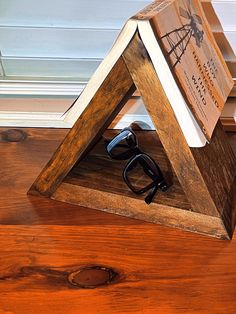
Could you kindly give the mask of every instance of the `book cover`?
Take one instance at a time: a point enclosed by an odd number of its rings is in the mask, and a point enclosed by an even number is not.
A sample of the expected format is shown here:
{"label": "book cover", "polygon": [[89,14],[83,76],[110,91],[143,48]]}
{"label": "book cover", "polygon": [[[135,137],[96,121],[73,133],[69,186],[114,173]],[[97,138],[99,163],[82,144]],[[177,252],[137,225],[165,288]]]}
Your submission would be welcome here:
{"label": "book cover", "polygon": [[176,116],[178,122],[189,146],[194,147],[200,147],[205,145],[207,140],[209,141],[222,111],[227,98],[233,86],[233,80],[217,45],[200,4],[199,0],[158,0],[148,6],[127,21],[111,49],[90,80],[82,93],[64,116],[64,120],[70,123],[74,123],[85,109],[115,64],[129,44],[136,31],[138,31],[147,50],[158,76]]}
{"label": "book cover", "polygon": [[[233,86],[233,81],[222,55],[216,43],[199,1],[197,0],[168,0],[164,1],[156,1],[147,7],[134,17],[138,20],[150,20],[154,32],[165,57],[180,89],[187,103],[203,132],[208,140],[210,139],[228,96]],[[179,99],[176,99],[177,104]]]}

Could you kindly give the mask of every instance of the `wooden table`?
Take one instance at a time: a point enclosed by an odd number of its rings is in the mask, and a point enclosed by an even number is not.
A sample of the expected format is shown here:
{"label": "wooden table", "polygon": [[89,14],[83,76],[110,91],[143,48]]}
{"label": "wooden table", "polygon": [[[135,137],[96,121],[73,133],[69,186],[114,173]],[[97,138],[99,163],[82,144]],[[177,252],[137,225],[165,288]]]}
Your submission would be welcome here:
{"label": "wooden table", "polygon": [[[117,216],[86,208],[78,207],[42,198],[26,196],[27,190],[68,130],[40,129],[23,129],[16,131],[0,129],[1,162],[0,192],[0,244],[1,248],[0,261],[0,314],[20,313],[25,314],[50,313],[85,314],[142,313],[179,313],[196,313],[232,314],[236,312],[236,238],[229,242],[140,221]],[[236,151],[236,134],[231,134],[230,139]]]}

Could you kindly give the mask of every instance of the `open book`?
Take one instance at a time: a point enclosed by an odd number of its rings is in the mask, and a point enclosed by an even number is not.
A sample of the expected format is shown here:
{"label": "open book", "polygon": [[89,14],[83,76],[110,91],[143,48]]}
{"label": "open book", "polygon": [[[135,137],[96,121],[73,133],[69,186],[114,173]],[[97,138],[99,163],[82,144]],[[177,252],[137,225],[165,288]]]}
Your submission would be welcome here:
{"label": "open book", "polygon": [[215,41],[198,0],[162,0],[154,2],[127,21],[110,51],[98,68],[77,100],[65,115],[64,120],[70,123],[74,123],[89,103],[117,61],[131,41],[134,34],[138,31],[155,69],[187,142],[190,147],[202,147],[210,140],[227,98],[233,86],[233,81],[219,49]]}

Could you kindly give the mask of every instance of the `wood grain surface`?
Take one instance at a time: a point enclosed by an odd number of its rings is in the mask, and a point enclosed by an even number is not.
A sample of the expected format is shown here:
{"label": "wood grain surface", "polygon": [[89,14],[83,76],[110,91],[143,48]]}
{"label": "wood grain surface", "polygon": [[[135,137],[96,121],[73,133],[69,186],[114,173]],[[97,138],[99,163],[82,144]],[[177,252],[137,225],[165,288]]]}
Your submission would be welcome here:
{"label": "wood grain surface", "polygon": [[[98,143],[84,159],[73,168],[51,198],[61,201],[101,210],[143,220],[180,228],[194,232],[205,233],[221,238],[228,238],[227,234],[220,218],[194,213],[191,206],[184,193],[174,173],[158,137],[156,131],[144,131],[136,130],[136,134],[140,149],[144,152],[149,154],[159,165],[169,185],[169,189],[163,193],[158,190],[151,204],[147,205],[144,201],[145,195],[136,195],[129,190],[122,178],[123,169],[127,161],[123,161],[113,160],[107,155],[103,139]],[[114,137],[118,130],[110,131],[104,133],[104,137],[108,139]],[[142,177],[141,181],[145,185],[145,177]]]}
{"label": "wood grain surface", "polygon": [[234,217],[235,206],[232,194],[236,191],[231,192],[233,187],[235,187],[236,167],[236,159],[226,139],[220,123],[218,123],[213,134],[210,144],[202,148],[195,148],[191,149],[187,144],[161,83],[160,82],[146,50],[138,34],[136,34],[130,43],[123,55],[126,64],[129,71],[149,113],[168,158],[184,191],[187,198],[191,205],[193,211],[215,217],[222,217],[229,235],[231,237],[235,222]]}
{"label": "wood grain surface", "polygon": [[[37,314],[41,313],[74,314],[126,314],[130,313],[159,314],[209,314],[234,314],[236,307],[236,246],[235,237],[230,241],[223,241],[175,229],[109,214],[103,212],[62,203],[48,199],[25,195],[27,190],[66,134],[68,130],[22,129],[25,134],[20,141],[6,141],[5,133],[7,129],[1,129],[0,134],[1,157],[0,198],[0,243],[1,247],[0,262],[0,314]],[[111,269],[116,275],[110,282],[92,289],[75,286],[74,281],[79,271],[93,266],[103,269]],[[236,134],[231,133],[230,140],[236,152]],[[98,274],[93,281],[100,279]]]}
{"label": "wood grain surface", "polygon": [[[219,122],[216,127],[209,144],[202,148],[193,149],[189,147],[178,123],[171,105],[160,82],[155,70],[138,32],[136,32],[129,44],[91,100],[84,111],[47,164],[43,169],[29,190],[29,195],[41,195],[62,201],[95,208],[131,217],[141,218],[153,222],[160,222],[168,226],[172,225],[182,228],[222,238],[231,239],[235,225],[235,219],[236,201],[234,197],[235,191],[236,169],[236,159],[221,127]],[[140,92],[157,132],[164,150],[171,165],[169,173],[175,173],[179,182],[170,194],[159,203],[154,202],[149,206],[143,206],[143,200],[125,196],[118,185],[118,192],[114,191],[113,182],[103,182],[96,178],[96,172],[91,174],[98,188],[92,189],[88,186],[87,193],[81,188],[81,182],[74,176],[72,181],[68,183],[67,176],[76,164],[80,167],[80,162],[95,145],[114,118],[134,92],[136,87]],[[184,206],[176,206],[175,199],[180,199]],[[101,178],[106,178],[103,169],[100,173]],[[109,171],[116,173],[115,164],[114,169],[110,166]],[[103,168],[107,162],[102,156]],[[100,193],[100,187],[104,186],[103,193]],[[187,208],[188,212],[181,211]],[[190,206],[186,204],[186,198]]]}
{"label": "wood grain surface", "polygon": [[92,148],[100,138],[102,133],[106,130],[115,117],[136,89],[130,75],[122,58],[119,58],[110,72],[93,97],[88,105],[82,113],[63,141],[31,187],[29,193],[35,195],[39,194],[50,197],[64,178],[74,165],[77,162]]}

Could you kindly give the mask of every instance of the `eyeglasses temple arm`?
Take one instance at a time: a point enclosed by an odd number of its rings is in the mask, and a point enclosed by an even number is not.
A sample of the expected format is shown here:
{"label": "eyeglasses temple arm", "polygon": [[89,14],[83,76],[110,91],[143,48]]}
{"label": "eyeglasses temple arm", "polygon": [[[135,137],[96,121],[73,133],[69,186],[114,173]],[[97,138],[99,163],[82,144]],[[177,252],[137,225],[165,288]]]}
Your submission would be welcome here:
{"label": "eyeglasses temple arm", "polygon": [[147,196],[145,197],[145,201],[148,205],[149,204],[152,202],[153,198],[155,195],[158,189],[158,185],[155,185],[149,192]]}

